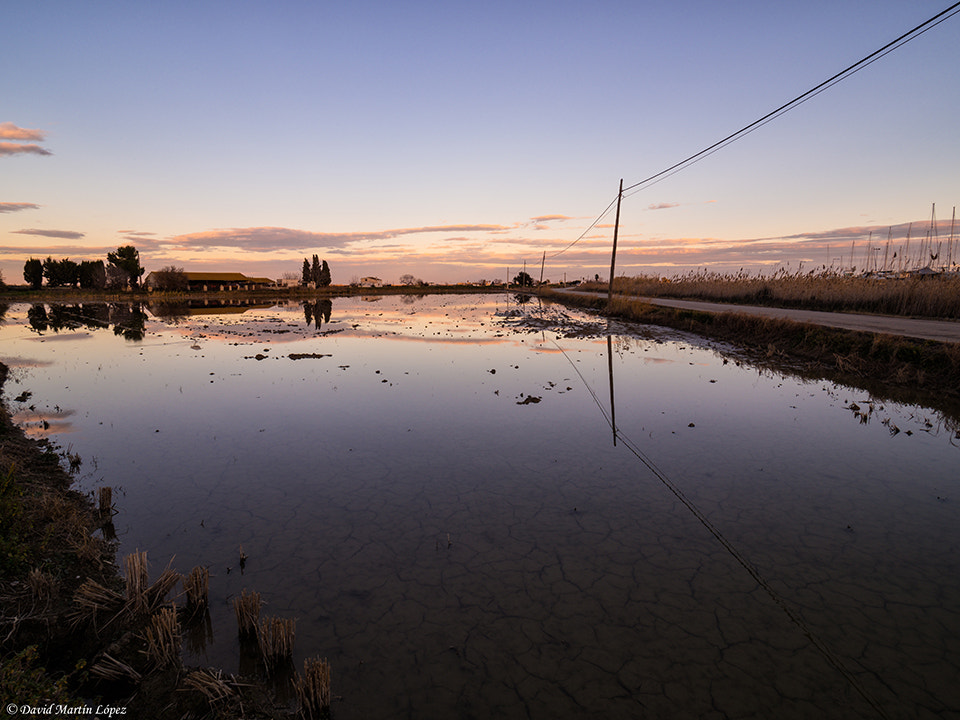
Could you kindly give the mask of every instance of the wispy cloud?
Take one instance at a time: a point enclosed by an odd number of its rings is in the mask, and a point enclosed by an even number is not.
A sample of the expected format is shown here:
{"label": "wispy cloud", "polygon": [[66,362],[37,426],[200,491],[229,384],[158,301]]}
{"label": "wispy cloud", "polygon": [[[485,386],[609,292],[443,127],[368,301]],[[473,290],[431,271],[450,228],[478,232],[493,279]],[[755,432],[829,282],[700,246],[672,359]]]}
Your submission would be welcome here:
{"label": "wispy cloud", "polygon": [[169,241],[177,249],[205,249],[211,247],[235,248],[253,252],[273,252],[281,250],[298,251],[319,248],[342,248],[355,243],[385,240],[408,235],[443,233],[462,233],[473,232],[490,233],[510,229],[506,226],[479,224],[475,225],[450,225],[392,229],[376,231],[332,233],[308,231],[281,227],[266,227],[219,229],[176,236]]}
{"label": "wispy cloud", "polygon": [[11,122],[4,122],[0,124],[0,139],[9,140],[21,140],[44,141],[46,134],[42,130],[22,128]]}
{"label": "wispy cloud", "polygon": [[21,144],[6,142],[0,142],[0,157],[5,156],[10,156],[20,154],[34,154],[48,156],[54,154],[39,145],[33,144]]}
{"label": "wispy cloud", "polygon": [[33,209],[37,209],[41,206],[35,203],[15,202],[0,202],[0,213],[8,213]]}
{"label": "wispy cloud", "polygon": [[648,205],[646,209],[649,210],[656,210],[667,209],[677,207],[681,204],[679,203],[662,202]]}
{"label": "wispy cloud", "polygon": [[76,231],[58,230],[28,229],[10,231],[13,233],[63,239],[78,240],[84,237],[85,233]]}

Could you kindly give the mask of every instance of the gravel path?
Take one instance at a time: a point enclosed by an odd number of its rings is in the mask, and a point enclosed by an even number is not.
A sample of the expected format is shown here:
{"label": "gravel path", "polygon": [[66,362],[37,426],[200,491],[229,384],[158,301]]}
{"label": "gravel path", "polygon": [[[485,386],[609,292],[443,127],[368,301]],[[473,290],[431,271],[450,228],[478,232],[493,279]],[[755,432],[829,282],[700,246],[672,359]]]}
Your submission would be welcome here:
{"label": "gravel path", "polygon": [[[955,343],[960,342],[960,322],[952,320],[940,320],[893,316],[830,312],[795,309],[681,300],[674,299],[633,296],[636,300],[662,306],[716,313],[732,312],[787,319],[852,330]],[[597,294],[582,291],[558,290],[562,293]]]}

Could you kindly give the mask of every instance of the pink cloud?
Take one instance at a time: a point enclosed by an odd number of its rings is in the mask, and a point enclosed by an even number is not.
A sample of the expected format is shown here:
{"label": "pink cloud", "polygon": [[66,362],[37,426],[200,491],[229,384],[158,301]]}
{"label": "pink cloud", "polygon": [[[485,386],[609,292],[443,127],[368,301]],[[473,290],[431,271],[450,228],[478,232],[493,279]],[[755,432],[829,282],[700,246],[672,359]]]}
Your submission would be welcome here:
{"label": "pink cloud", "polygon": [[11,140],[26,140],[41,141],[45,140],[45,133],[41,130],[21,128],[10,122],[0,123],[0,139]]}
{"label": "pink cloud", "polygon": [[662,202],[648,205],[646,209],[649,210],[654,210],[667,209],[677,207],[681,204],[679,203]]}
{"label": "pink cloud", "polygon": [[31,209],[37,209],[41,206],[33,203],[15,202],[0,202],[0,213],[8,213]]}
{"label": "pink cloud", "polygon": [[38,145],[34,144],[23,144],[4,142],[0,142],[0,157],[5,156],[10,156],[20,154],[52,155],[53,153]]}

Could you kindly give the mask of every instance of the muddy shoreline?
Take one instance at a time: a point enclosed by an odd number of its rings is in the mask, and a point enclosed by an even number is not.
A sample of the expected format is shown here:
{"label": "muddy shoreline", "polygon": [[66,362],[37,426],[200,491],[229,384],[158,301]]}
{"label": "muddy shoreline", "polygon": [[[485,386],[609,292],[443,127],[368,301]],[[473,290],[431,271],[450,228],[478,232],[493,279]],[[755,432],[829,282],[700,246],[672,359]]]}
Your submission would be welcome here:
{"label": "muddy shoreline", "polygon": [[[12,422],[6,406],[0,402],[0,559],[3,571],[0,583],[0,697],[17,706],[19,713],[53,704],[80,715],[111,707],[114,713],[148,720],[175,717],[241,717],[268,720],[293,717],[296,709],[288,703],[277,703],[258,677],[226,677],[217,670],[185,667],[179,657],[159,668],[150,656],[147,644],[151,615],[106,606],[115,598],[123,598],[126,587],[116,557],[116,545],[110,541],[110,514],[100,511],[89,496],[74,491],[65,453],[48,441],[30,439]],[[153,610],[177,608],[180,575],[171,570],[152,585]],[[104,605],[99,610],[90,608],[91,588],[95,588]],[[7,367],[0,362],[0,389],[7,377]]]}

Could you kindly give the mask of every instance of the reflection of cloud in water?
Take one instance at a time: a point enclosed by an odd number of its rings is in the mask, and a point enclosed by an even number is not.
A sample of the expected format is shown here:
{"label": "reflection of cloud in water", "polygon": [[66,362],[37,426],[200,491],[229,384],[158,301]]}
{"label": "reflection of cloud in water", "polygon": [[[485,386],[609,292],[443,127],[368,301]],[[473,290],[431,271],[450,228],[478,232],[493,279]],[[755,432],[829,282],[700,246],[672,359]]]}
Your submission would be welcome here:
{"label": "reflection of cloud in water", "polygon": [[13,357],[14,358],[4,357],[0,357],[0,361],[9,368],[33,368],[50,367],[54,365],[55,363],[51,361],[35,360],[27,358]]}
{"label": "reflection of cloud in water", "polygon": [[44,413],[37,410],[24,410],[12,413],[11,418],[15,425],[19,426],[27,436],[36,437],[73,433],[76,429],[72,423],[66,419],[75,414],[75,410],[68,410],[51,413]]}
{"label": "reflection of cloud in water", "polygon": [[91,338],[92,334],[88,332],[77,332],[73,333],[58,333],[41,335],[37,337],[31,338],[32,341],[37,342],[64,341],[71,341]]}

